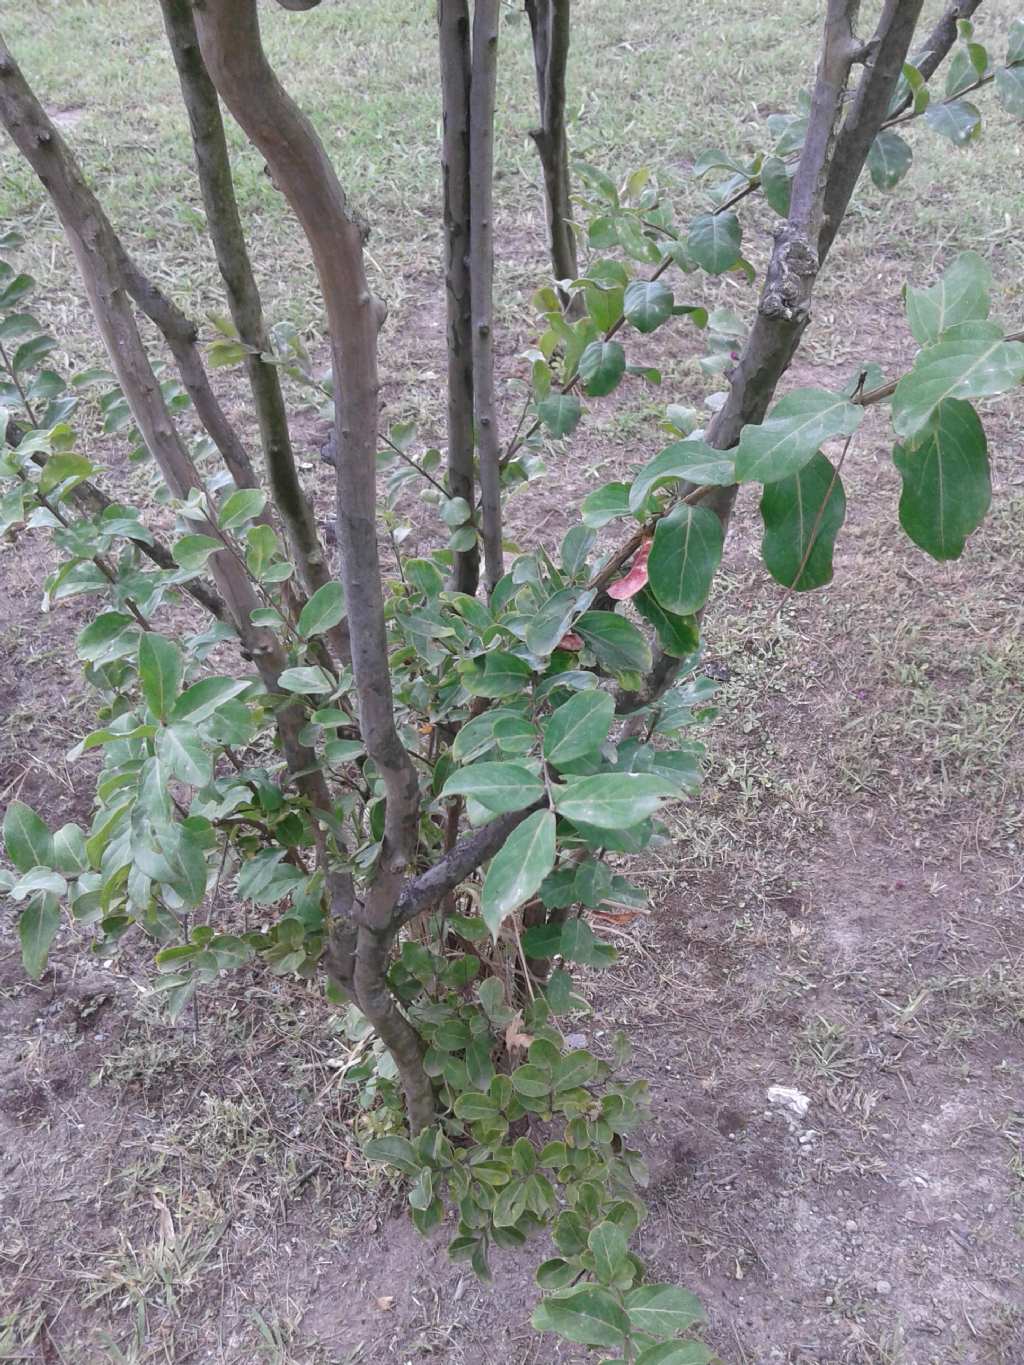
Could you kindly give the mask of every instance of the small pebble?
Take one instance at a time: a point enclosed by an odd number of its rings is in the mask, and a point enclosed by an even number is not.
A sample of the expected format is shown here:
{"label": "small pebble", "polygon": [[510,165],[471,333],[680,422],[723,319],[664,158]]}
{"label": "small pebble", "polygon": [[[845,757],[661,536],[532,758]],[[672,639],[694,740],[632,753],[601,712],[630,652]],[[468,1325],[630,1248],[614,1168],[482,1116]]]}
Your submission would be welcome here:
{"label": "small pebble", "polygon": [[878,1281],[875,1286],[877,1294],[884,1295],[892,1293],[892,1286],[890,1282],[884,1279]]}
{"label": "small pebble", "polygon": [[849,1233],[856,1232],[858,1228],[857,1222],[851,1219],[845,1222],[845,1230]]}

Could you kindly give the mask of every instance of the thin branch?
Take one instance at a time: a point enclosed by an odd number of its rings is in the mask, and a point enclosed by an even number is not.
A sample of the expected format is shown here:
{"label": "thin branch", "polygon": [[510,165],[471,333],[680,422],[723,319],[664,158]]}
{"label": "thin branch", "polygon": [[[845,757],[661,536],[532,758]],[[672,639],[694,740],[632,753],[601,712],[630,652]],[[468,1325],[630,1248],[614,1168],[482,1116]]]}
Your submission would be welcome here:
{"label": "thin branch", "polygon": [[500,465],[501,456],[494,382],[493,291],[493,146],[500,0],[476,0],[473,20],[470,107],[470,267],[472,310],[472,345],[482,522],[481,527],[486,585],[491,592],[504,573]]}
{"label": "thin branch", "polygon": [[[545,205],[553,273],[557,281],[575,279],[579,272],[575,234],[571,226],[571,215],[568,147],[565,119],[566,77],[571,31],[570,0],[526,0],[526,9],[531,27],[541,126],[530,131],[541,161],[545,190]],[[573,302],[560,287],[559,294],[568,316],[573,314]]]}
{"label": "thin branch", "polygon": [[[165,26],[188,115],[199,183],[210,233],[234,325],[246,350],[245,365],[254,401],[275,508],[283,520],[289,547],[305,592],[311,594],[332,580],[312,509],[301,484],[296,467],[278,367],[264,358],[268,345],[260,295],[249,256],[234,189],[229,152],[216,91],[202,60],[190,0],[160,0]],[[326,634],[339,658],[349,661],[348,631],[344,621]]]}
{"label": "thin branch", "polygon": [[396,913],[399,926],[430,909],[499,851],[513,831],[530,815],[545,807],[546,802],[541,801],[523,810],[499,816],[459,841],[452,850],[431,867],[405,883],[398,898]]}
{"label": "thin branch", "polygon": [[[925,81],[930,80],[946,58],[958,39],[958,22],[963,19],[969,19],[980,7],[982,0],[952,0],[927,38],[922,45],[923,56],[917,67]],[[913,97],[911,93],[893,113],[898,114],[912,103]]]}
{"label": "thin branch", "polygon": [[824,217],[817,238],[818,263],[824,260],[840,227],[874,140],[888,116],[892,101],[923,8],[923,0],[885,0],[883,11],[868,46],[870,54],[839,133],[829,170],[824,199]]}
{"label": "thin branch", "polygon": [[[471,508],[475,505],[473,335],[470,266],[470,83],[471,73],[469,0],[439,0],[438,13],[443,132],[442,145],[443,203],[447,321],[447,440],[448,496],[464,498]],[[468,549],[454,553],[453,588],[458,591],[475,596],[479,581],[479,544],[475,541]]]}
{"label": "thin branch", "polygon": [[385,308],[369,291],[363,256],[364,226],[352,212],[334,169],[310,123],[283,89],[263,52],[255,0],[210,0],[193,13],[205,66],[221,97],[267,163],[276,184],[287,197],[312,248],[328,316],[334,373],[337,490],[337,533],[348,612],[353,668],[362,735],[386,790],[385,830],[380,864],[363,908],[369,924],[381,932],[390,921],[401,872],[413,856],[418,838],[419,784],[415,769],[396,731],[375,519],[378,399],[377,336]]}

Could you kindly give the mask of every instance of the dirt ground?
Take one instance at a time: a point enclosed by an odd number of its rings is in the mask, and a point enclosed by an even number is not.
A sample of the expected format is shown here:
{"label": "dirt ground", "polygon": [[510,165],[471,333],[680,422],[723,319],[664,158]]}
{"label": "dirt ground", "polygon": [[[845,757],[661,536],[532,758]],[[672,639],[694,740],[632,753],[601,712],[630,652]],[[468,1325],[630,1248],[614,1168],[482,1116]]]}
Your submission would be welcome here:
{"label": "dirt ground", "polygon": [[[653,1173],[641,1250],[656,1275],[691,1286],[709,1308],[708,1340],[730,1365],[1024,1365],[1024,719],[1020,427],[998,418],[989,427],[997,457],[995,511],[958,566],[933,565],[900,536],[882,417],[873,414],[851,455],[851,510],[829,590],[784,604],[757,565],[757,507],[741,503],[722,584],[705,627],[710,670],[724,683],[703,796],[675,817],[675,836],[639,867],[650,905],[633,923],[607,929],[622,952],[617,967],[583,981],[594,1012],[572,1022],[597,1050],[620,1024],[636,1038],[632,1069],[652,1082],[653,1117],[642,1138]],[[318,990],[256,974],[233,978],[172,1028],[146,993],[141,955],[104,968],[65,930],[42,984],[25,981],[6,909],[0,951],[0,1360],[69,1365],[405,1364],[534,1365],[584,1358],[531,1332],[532,1272],[543,1252],[504,1256],[492,1287],[445,1258],[446,1230],[425,1241],[406,1222],[401,1192],[361,1160],[352,1097],[337,1080],[349,1047]],[[89,615],[80,598],[44,622],[36,606],[50,551],[40,532],[0,547],[0,803],[18,795],[55,820],[88,819],[89,768],[64,762],[90,711],[67,643]],[[653,454],[651,425],[608,404],[561,468],[520,502],[513,527],[523,540],[555,529],[573,490]],[[442,372],[431,279],[394,314],[386,397],[395,411]],[[802,379],[844,380],[862,354],[895,364],[903,342],[877,343],[890,321],[875,308],[842,317],[838,344],[812,332]],[[700,342],[682,330],[660,359],[683,375]],[[802,1116],[768,1099],[771,1086],[794,1088],[808,1103]],[[310,463],[322,517],[330,515],[325,471]]]}

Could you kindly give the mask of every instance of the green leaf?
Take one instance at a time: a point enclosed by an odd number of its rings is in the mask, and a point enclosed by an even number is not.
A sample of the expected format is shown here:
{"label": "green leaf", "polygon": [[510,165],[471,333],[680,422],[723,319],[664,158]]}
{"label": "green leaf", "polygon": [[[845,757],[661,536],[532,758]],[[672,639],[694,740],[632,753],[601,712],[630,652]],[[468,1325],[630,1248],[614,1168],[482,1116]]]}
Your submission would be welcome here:
{"label": "green leaf", "polygon": [[771,208],[782,217],[788,217],[790,209],[792,178],[785,162],[778,157],[767,157],[762,166],[760,174],[762,189],[766,200]]}
{"label": "green leaf", "polygon": [[876,137],[867,156],[867,166],[872,180],[876,187],[882,190],[892,189],[903,179],[911,167],[913,159],[912,149],[904,139],[891,130],[883,130]]}
{"label": "green leaf", "polygon": [[70,452],[63,452],[49,457],[39,479],[39,493],[48,494],[68,480],[72,480],[73,484],[77,484],[94,472],[95,466],[83,456]]}
{"label": "green leaf", "polygon": [[537,404],[537,414],[549,434],[556,439],[568,437],[576,428],[581,418],[582,408],[579,398],[572,394],[553,394]]}
{"label": "green leaf", "polygon": [[651,333],[672,316],[674,301],[672,290],[659,280],[634,280],[627,287],[624,294],[623,313],[627,320],[642,333]]}
{"label": "green leaf", "polygon": [[69,876],[78,875],[88,870],[89,864],[84,833],[75,823],[68,823],[58,829],[53,838],[54,862],[61,872]]}
{"label": "green leaf", "polygon": [[607,1290],[593,1285],[584,1285],[573,1289],[559,1292],[544,1299],[533,1312],[531,1322],[536,1331],[554,1332],[571,1342],[589,1346],[615,1347],[623,1344],[630,1331],[630,1322],[623,1310]]}
{"label": "green leaf", "polygon": [[[106,662],[130,652],[134,652],[137,647],[138,629],[134,624],[133,619],[125,613],[112,611],[99,614],[79,635],[76,644],[78,657],[88,662]],[[130,649],[125,647],[130,641]]]}
{"label": "green leaf", "polygon": [[615,675],[626,673],[647,673],[652,665],[652,656],[649,644],[638,628],[631,622],[614,612],[588,611],[575,622],[573,629],[584,641],[602,666]]}
{"label": "green leaf", "polygon": [[528,686],[533,673],[528,663],[517,656],[500,650],[491,652],[484,656],[484,665],[481,673],[468,673],[464,676],[466,688],[475,695],[493,699],[521,694]]}
{"label": "green leaf", "polygon": [[180,649],[173,641],[154,632],[146,632],[139,638],[138,665],[141,688],[150,711],[158,720],[166,720],[179,693],[183,670],[183,661]]}
{"label": "green leaf", "polygon": [[947,398],[970,398],[998,395],[1016,386],[1024,376],[1024,342],[1003,342],[999,327],[986,323],[964,323],[946,331],[942,340],[922,350],[912,370],[897,386],[892,403],[892,424],[898,435],[909,438],[925,427],[935,409]]}
{"label": "green leaf", "polygon": [[632,600],[633,606],[639,615],[654,628],[662,652],[677,659],[683,659],[697,650],[700,642],[699,629],[695,615],[679,615],[662,607],[648,586],[643,588]]}
{"label": "green leaf", "polygon": [[580,1269],[578,1264],[559,1257],[555,1257],[543,1262],[537,1269],[535,1275],[536,1283],[544,1290],[557,1290],[567,1286],[578,1276]]}
{"label": "green leaf", "polygon": [[939,405],[930,423],[912,439],[894,448],[893,459],[904,483],[899,506],[900,523],[913,542],[936,560],[957,559],[962,553],[967,537],[980,525],[990,505],[991,487],[985,434],[977,414],[968,402],[949,398]]}
{"label": "green leaf", "polygon": [[456,497],[448,500],[441,509],[442,518],[448,526],[454,528],[464,524],[472,519],[472,509],[469,504],[464,498]]}
{"label": "green leaf", "polygon": [[586,528],[599,529],[615,518],[630,515],[629,484],[616,482],[604,485],[588,495],[581,504],[581,517]]}
{"label": "green leaf", "polygon": [[212,756],[206,751],[199,733],[193,725],[179,722],[161,729],[157,736],[157,754],[173,774],[189,785],[201,787],[209,783],[212,777]]}
{"label": "green leaf", "polygon": [[625,371],[625,351],[620,343],[613,341],[598,341],[590,342],[583,352],[578,363],[578,372],[586,394],[592,397],[604,396],[611,393],[618,385]]}
{"label": "green leaf", "polygon": [[592,600],[593,594],[583,595],[577,586],[554,593],[543,605],[527,624],[524,641],[531,653],[541,656],[547,656],[556,648],[570,626],[571,620],[581,606]]}
{"label": "green leaf", "polygon": [[18,871],[26,873],[37,866],[52,866],[54,859],[54,842],[46,825],[30,806],[18,800],[12,800],[6,808],[3,825],[4,842],[7,856]]}
{"label": "green leaf", "polygon": [[49,950],[60,924],[60,909],[56,896],[45,892],[33,899],[22,913],[19,920],[19,935],[23,964],[26,972],[34,980],[40,980],[46,966]]}
{"label": "green leaf", "polygon": [[246,532],[246,563],[251,572],[258,578],[262,577],[278,549],[278,539],[272,527],[264,523],[260,523],[249,528]]}
{"label": "green leaf", "polygon": [[266,505],[267,496],[264,490],[246,488],[237,490],[226,499],[219,512],[218,524],[221,530],[232,530],[258,517]]}
{"label": "green leaf", "polygon": [[536,1064],[526,1064],[519,1067],[510,1074],[512,1086],[516,1093],[531,1098],[541,1098],[550,1094],[553,1088],[553,1081],[550,1071]]}
{"label": "green leaf", "polygon": [[544,795],[544,784],[526,768],[513,762],[480,762],[457,771],[449,778],[440,794],[442,799],[458,796],[471,797],[494,814],[508,813],[523,809],[537,801]]}
{"label": "green leaf", "polygon": [[911,333],[922,347],[939,341],[943,332],[962,322],[987,320],[990,306],[989,295],[992,280],[990,267],[979,254],[973,251],[965,251],[957,256],[936,284],[924,290],[908,286],[906,292],[906,308]]}
{"label": "green leaf", "polygon": [[490,1095],[474,1091],[468,1091],[458,1096],[452,1108],[457,1118],[470,1122],[495,1118],[500,1112],[499,1107],[494,1099]]}
{"label": "green leaf", "polygon": [[408,583],[416,590],[428,598],[436,598],[444,590],[444,576],[431,560],[420,558],[413,558],[405,561],[405,576]]}
{"label": "green leaf", "polygon": [[1011,23],[1009,32],[1006,60],[1008,65],[1024,62],[1024,18],[1017,18]]}
{"label": "green leaf", "polygon": [[418,1157],[412,1143],[406,1138],[396,1135],[391,1135],[370,1140],[364,1147],[364,1153],[368,1160],[380,1162],[394,1166],[405,1174],[417,1176],[423,1164]]}
{"label": "green leaf", "polygon": [[222,542],[212,537],[200,534],[185,535],[173,544],[172,549],[173,557],[181,568],[190,571],[201,569],[212,554],[224,548]]}
{"label": "green leaf", "polygon": [[238,680],[227,677],[209,677],[201,680],[186,689],[176,700],[170,714],[171,722],[188,721],[195,726],[208,718],[224,703],[248,688],[251,684],[246,680]]}
{"label": "green leaf", "polygon": [[845,518],[846,500],[842,482],[830,461],[819,453],[794,476],[765,485],[760,507],[765,532],[762,544],[762,556],[769,572],[776,581],[796,591],[807,591],[829,583],[833,575],[833,553],[836,536]]}
{"label": "green leaf", "polygon": [[333,691],[337,682],[323,669],[318,666],[304,666],[283,670],[278,679],[279,686],[286,691],[306,695],[318,695]]}
{"label": "green leaf", "polygon": [[607,738],[614,716],[614,700],[610,694],[598,689],[578,693],[554,711],[544,725],[543,753],[546,759],[557,768],[575,759],[597,751]]}
{"label": "green leaf", "polygon": [[677,1341],[663,1342],[645,1350],[637,1357],[636,1365],[712,1365],[716,1358],[707,1346],[698,1341]]}
{"label": "green leaf", "polygon": [[663,1337],[673,1336],[705,1321],[704,1310],[695,1296],[687,1290],[670,1285],[641,1285],[625,1294],[625,1303],[633,1331]]}
{"label": "green leaf", "polygon": [[59,897],[67,893],[67,883],[60,873],[46,867],[36,867],[19,879],[6,894],[15,902],[23,900],[34,893],[43,892]]}
{"label": "green leaf", "polygon": [[699,610],[705,603],[722,554],[724,535],[718,516],[706,508],[681,504],[657,523],[648,563],[649,588],[661,607],[678,615],[686,616]]}
{"label": "green leaf", "polygon": [[566,574],[573,576],[580,573],[585,569],[589,553],[597,539],[593,529],[580,524],[570,528],[563,539],[560,551],[560,563]]}
{"label": "green leaf", "polygon": [[718,275],[730,270],[739,262],[741,255],[742,229],[738,218],[734,212],[700,214],[690,224],[687,240],[687,246],[690,254],[700,267],[709,274]]}
{"label": "green leaf", "polygon": [[615,1224],[607,1221],[597,1225],[590,1234],[587,1245],[594,1258],[595,1271],[599,1279],[606,1285],[611,1285],[628,1263],[628,1251],[626,1238],[622,1230]]}
{"label": "green leaf", "polygon": [[298,633],[305,639],[327,632],[340,623],[346,612],[343,588],[340,582],[332,581],[323,585],[313,593],[300,612],[297,624]]}
{"label": "green leaf", "polygon": [[995,76],[997,95],[1005,110],[1014,118],[1024,119],[1024,65],[997,69]]}
{"label": "green leaf", "polygon": [[535,894],[553,866],[555,857],[555,815],[547,810],[533,813],[516,828],[491,862],[483,884],[481,912],[495,942],[503,920]]}
{"label": "green leaf", "polygon": [[766,483],[791,476],[810,461],[823,443],[834,437],[852,435],[862,419],[863,409],[850,403],[840,395],[819,389],[806,388],[793,391],[778,402],[760,425],[747,425],[742,430],[736,453],[736,477],[739,482],[755,481]]}
{"label": "green leaf", "polygon": [[677,796],[676,786],[661,778],[646,774],[609,773],[585,778],[567,778],[564,785],[555,788],[555,806],[560,815],[573,821],[579,821],[599,829],[619,830],[635,825],[656,812],[664,801]]}
{"label": "green leaf", "polygon": [[965,146],[980,132],[981,122],[981,115],[977,107],[968,101],[960,99],[950,102],[934,103],[929,106],[923,117],[926,124],[933,130],[959,147]]}
{"label": "green leaf", "polygon": [[730,454],[717,451],[701,440],[695,439],[675,443],[667,447],[640,471],[633,483],[629,497],[630,510],[636,513],[650,494],[660,487],[673,481],[686,480],[697,486],[711,485],[727,486],[735,482],[735,464]]}

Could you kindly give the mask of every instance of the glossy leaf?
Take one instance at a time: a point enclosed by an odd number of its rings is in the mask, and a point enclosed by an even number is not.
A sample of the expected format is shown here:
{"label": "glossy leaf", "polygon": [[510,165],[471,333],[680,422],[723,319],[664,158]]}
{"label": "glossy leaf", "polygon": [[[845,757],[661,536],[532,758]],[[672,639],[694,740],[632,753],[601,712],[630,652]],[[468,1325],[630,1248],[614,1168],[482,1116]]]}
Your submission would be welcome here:
{"label": "glossy leaf", "polygon": [[139,638],[138,665],[141,688],[147,704],[153,715],[161,721],[167,718],[179,693],[183,670],[182,652],[176,643],[154,632],[146,632]]}
{"label": "glossy leaf", "polygon": [[493,651],[485,655],[482,672],[465,674],[466,688],[476,695],[494,699],[516,695],[527,686],[531,675],[530,665],[524,660],[504,651]]}
{"label": "glossy leaf", "polygon": [[1010,26],[1006,58],[1007,65],[1019,63],[1024,63],[1024,17],[1014,19]]}
{"label": "glossy leaf", "polygon": [[732,269],[740,261],[742,232],[738,217],[732,212],[701,214],[690,223],[687,239],[687,247],[690,254],[700,267],[709,274],[718,275]]}
{"label": "glossy leaf", "polygon": [[37,866],[52,866],[54,859],[54,846],[53,839],[46,825],[33,809],[23,802],[16,799],[9,802],[4,815],[3,830],[5,849],[10,861],[19,872],[27,873]]}
{"label": "glossy leaf", "polygon": [[449,778],[440,794],[443,799],[458,796],[470,797],[495,814],[507,813],[523,809],[544,796],[544,784],[525,767],[511,762],[479,762],[457,771]]}
{"label": "glossy leaf", "polygon": [[583,1285],[576,1288],[548,1296],[535,1309],[531,1319],[533,1327],[540,1332],[554,1332],[571,1342],[589,1346],[612,1347],[622,1345],[630,1330],[630,1321],[608,1290],[592,1285]]}
{"label": "glossy leaf", "polygon": [[923,116],[925,122],[931,129],[947,139],[958,147],[964,147],[979,133],[981,125],[981,115],[976,106],[966,100],[960,99],[950,102],[932,103]]}
{"label": "glossy leaf", "polygon": [[579,398],[572,394],[552,394],[537,404],[537,414],[549,434],[556,439],[568,437],[576,429],[581,417],[582,410]]}
{"label": "glossy leaf", "polygon": [[648,563],[650,592],[664,609],[684,617],[698,611],[705,603],[722,554],[724,535],[718,517],[708,509],[681,504],[658,522]]}
{"label": "glossy leaf", "polygon": [[633,1331],[668,1338],[705,1321],[705,1313],[696,1297],[686,1290],[673,1285],[641,1285],[625,1295],[625,1303]]}
{"label": "glossy leaf", "polygon": [[989,295],[992,277],[988,263],[975,251],[965,251],[957,256],[935,285],[923,290],[908,286],[906,292],[906,308],[911,333],[922,347],[939,341],[944,331],[963,322],[985,320],[989,314]]}
{"label": "glossy leaf", "polygon": [[193,726],[210,717],[223,703],[250,687],[249,681],[222,677],[210,677],[199,681],[186,689],[176,700],[170,714],[171,721],[189,721]]}
{"label": "glossy leaf", "polygon": [[634,624],[614,612],[588,611],[575,622],[574,629],[604,667],[613,674],[632,673],[646,673],[652,667],[652,654],[647,640]]}
{"label": "glossy leaf", "polygon": [[997,69],[995,76],[997,95],[1006,112],[1015,118],[1024,119],[1024,65]]}
{"label": "glossy leaf", "polygon": [[203,742],[194,726],[180,721],[161,729],[157,736],[157,753],[171,773],[187,784],[199,787],[206,785],[212,778],[212,758],[205,748]]}
{"label": "glossy leaf", "polygon": [[481,912],[495,942],[505,918],[521,906],[535,894],[553,866],[555,857],[555,815],[545,809],[528,816],[512,833],[504,845],[491,861],[482,889]]}
{"label": "glossy leaf", "polygon": [[634,280],[625,289],[623,304],[623,312],[627,320],[641,333],[651,333],[672,316],[674,301],[672,290],[659,280]]}
{"label": "glossy leaf", "polygon": [[778,157],[773,156],[765,159],[760,172],[762,189],[766,200],[771,208],[782,217],[788,217],[790,209],[792,178],[785,162]]}
{"label": "glossy leaf", "polygon": [[614,716],[614,700],[610,694],[599,688],[579,693],[555,710],[544,724],[543,753],[548,762],[558,768],[575,759],[597,751],[607,738]]}
{"label": "glossy leaf", "polygon": [[263,489],[245,488],[237,490],[226,499],[218,514],[218,524],[221,530],[232,530],[259,516],[266,504],[267,496]]}
{"label": "glossy leaf", "polygon": [[578,371],[586,394],[593,397],[606,396],[617,387],[625,371],[625,352],[620,343],[613,341],[594,341],[587,346],[580,357]]}
{"label": "glossy leaf", "polygon": [[698,1341],[675,1340],[663,1342],[644,1350],[636,1359],[636,1365],[714,1365],[716,1358],[706,1345]]}
{"label": "glossy leaf", "polygon": [[617,517],[628,516],[630,512],[630,485],[617,482],[604,485],[587,496],[581,505],[581,514],[584,525],[590,529],[598,529]]}
{"label": "glossy leaf", "polygon": [[684,658],[698,649],[700,641],[699,630],[696,617],[692,615],[680,615],[663,608],[648,586],[633,598],[633,604],[638,614],[654,628],[662,652],[675,658]]}
{"label": "glossy leaf", "polygon": [[675,786],[658,777],[646,774],[630,774],[614,773],[582,778],[567,778],[564,785],[555,789],[555,803],[557,811],[567,819],[582,822],[597,829],[626,829],[639,823],[656,812],[664,801],[678,796]]}
{"label": "glossy leaf", "polygon": [[60,924],[60,909],[57,897],[47,891],[37,895],[22,912],[19,920],[18,929],[23,965],[28,975],[34,980],[40,980],[45,969],[50,948]]}
{"label": "glossy leaf", "polygon": [[892,403],[892,424],[898,435],[909,437],[922,430],[939,404],[948,398],[971,398],[998,395],[1016,386],[1024,376],[1024,342],[1003,342],[1000,327],[989,323],[963,323],[945,332],[942,340],[921,351],[912,370],[897,386]]}
{"label": "glossy leaf", "polygon": [[830,461],[819,453],[793,477],[765,485],[760,507],[765,529],[761,552],[766,567],[776,581],[796,591],[808,591],[830,582],[833,575],[832,560],[835,540],[845,518],[846,500],[842,483]]}
{"label": "glossy leaf", "polygon": [[911,167],[913,160],[913,153],[909,144],[900,136],[891,130],[883,130],[876,137],[870,149],[867,160],[867,166],[872,180],[876,187],[882,190],[890,190],[900,183]]}
{"label": "glossy leaf", "polygon": [[864,411],[839,395],[820,389],[805,388],[796,390],[779,401],[760,425],[747,425],[742,430],[736,454],[736,477],[739,482],[755,481],[766,483],[791,476],[810,460],[827,439],[853,434],[861,420]]}
{"label": "glossy leaf", "polygon": [[980,525],[990,505],[991,489],[986,439],[980,420],[969,402],[949,398],[939,405],[931,422],[912,439],[894,449],[893,458],[904,485],[899,506],[900,524],[916,545],[938,560],[956,559],[962,554],[967,537]]}
{"label": "glossy leaf", "polygon": [[632,485],[629,496],[630,511],[637,512],[649,495],[660,487],[673,481],[686,480],[697,486],[707,485],[726,486],[735,481],[735,465],[730,453],[716,451],[701,440],[695,439],[675,443],[667,447],[638,474]]}
{"label": "glossy leaf", "polygon": [[298,633],[305,639],[327,632],[339,624],[346,614],[344,592],[340,582],[333,581],[324,584],[312,594],[301,610],[297,624]]}
{"label": "glossy leaf", "polygon": [[203,534],[185,535],[173,544],[172,551],[175,560],[183,570],[194,571],[202,568],[211,555],[225,548],[219,540]]}
{"label": "glossy leaf", "polygon": [[606,1285],[611,1285],[628,1264],[628,1250],[626,1238],[622,1230],[614,1223],[605,1220],[592,1230],[588,1239],[588,1247],[594,1258],[594,1265],[597,1276]]}

